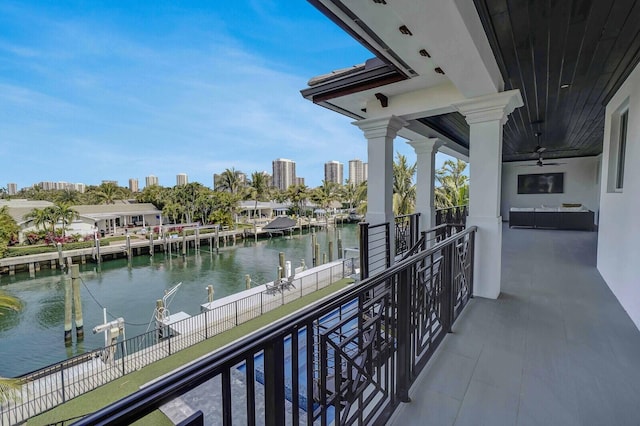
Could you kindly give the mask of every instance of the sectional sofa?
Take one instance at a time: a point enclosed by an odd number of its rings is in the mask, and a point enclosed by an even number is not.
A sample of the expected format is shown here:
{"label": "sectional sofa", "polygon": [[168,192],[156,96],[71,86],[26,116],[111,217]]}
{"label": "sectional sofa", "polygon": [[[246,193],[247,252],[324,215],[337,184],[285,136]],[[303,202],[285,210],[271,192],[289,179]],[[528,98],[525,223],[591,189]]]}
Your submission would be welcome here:
{"label": "sectional sofa", "polygon": [[551,207],[525,208],[511,207],[509,214],[509,227],[522,227],[552,229],[577,230],[593,231],[595,227],[594,222],[594,212],[589,210],[582,206],[564,206],[562,207]]}

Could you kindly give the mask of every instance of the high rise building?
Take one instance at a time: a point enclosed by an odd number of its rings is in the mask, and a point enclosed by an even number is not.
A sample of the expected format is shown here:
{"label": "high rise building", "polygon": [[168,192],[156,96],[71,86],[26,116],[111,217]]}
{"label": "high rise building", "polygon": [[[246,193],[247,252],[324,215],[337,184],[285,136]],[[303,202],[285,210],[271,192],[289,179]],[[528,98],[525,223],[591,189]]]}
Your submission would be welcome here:
{"label": "high rise building", "polygon": [[153,175],[150,175],[145,178],[145,187],[149,187],[155,185],[159,185],[158,177],[157,177]]}
{"label": "high rise building", "polygon": [[183,173],[181,173],[176,175],[176,185],[179,186],[183,186],[188,184],[188,178],[187,174]]}
{"label": "high rise building", "polygon": [[15,183],[8,183],[7,186],[7,194],[10,195],[16,195],[17,193],[17,184]]}
{"label": "high rise building", "polygon": [[296,184],[296,179],[295,162],[291,160],[279,158],[272,162],[273,174],[273,186],[283,191],[287,189],[290,186]]}
{"label": "high rise building", "polygon": [[46,191],[55,190],[74,190],[79,192],[84,193],[86,188],[86,185],[82,183],[70,183],[62,181],[58,182],[46,181],[42,181],[32,186],[37,186]]}
{"label": "high rise building", "polygon": [[349,161],[349,174],[348,181],[350,185],[358,185],[365,180],[364,177],[364,165],[362,161],[358,159],[354,159]]}
{"label": "high rise building", "polygon": [[368,163],[363,163],[363,181],[367,181],[368,179]]}
{"label": "high rise building", "polygon": [[328,182],[338,183],[336,184],[342,185],[343,181],[343,164],[337,161],[330,161],[324,164],[324,181]]}
{"label": "high rise building", "polygon": [[130,178],[129,181],[129,190],[134,193],[140,192],[139,191],[139,182],[137,178]]}
{"label": "high rise building", "polygon": [[296,177],[295,182],[295,184],[301,186],[305,185],[305,178],[303,177]]}

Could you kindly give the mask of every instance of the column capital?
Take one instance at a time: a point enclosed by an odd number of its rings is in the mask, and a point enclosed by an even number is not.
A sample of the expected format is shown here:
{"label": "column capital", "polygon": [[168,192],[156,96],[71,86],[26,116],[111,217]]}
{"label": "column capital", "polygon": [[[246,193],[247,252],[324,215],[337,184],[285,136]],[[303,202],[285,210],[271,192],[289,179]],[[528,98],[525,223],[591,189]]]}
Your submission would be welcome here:
{"label": "column capital", "polygon": [[411,145],[416,153],[417,154],[432,154],[436,152],[440,147],[444,145],[444,142],[438,138],[420,138],[407,141],[407,144]]}
{"label": "column capital", "polygon": [[503,124],[506,123],[508,116],[517,108],[523,106],[523,101],[519,90],[516,89],[489,95],[486,95],[453,103],[453,105],[460,113],[464,115],[468,124],[473,124],[491,121],[499,121]]}
{"label": "column capital", "polygon": [[361,120],[351,123],[361,129],[364,133],[366,138],[369,139],[381,137],[395,138],[399,130],[408,125],[408,122],[396,116],[389,116],[391,117],[374,118]]}

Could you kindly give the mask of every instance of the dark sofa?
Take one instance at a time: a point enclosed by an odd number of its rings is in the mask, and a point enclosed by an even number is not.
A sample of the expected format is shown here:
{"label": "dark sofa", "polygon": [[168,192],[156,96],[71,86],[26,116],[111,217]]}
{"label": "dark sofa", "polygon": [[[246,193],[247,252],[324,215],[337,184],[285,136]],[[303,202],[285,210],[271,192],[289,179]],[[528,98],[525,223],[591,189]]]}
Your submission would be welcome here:
{"label": "dark sofa", "polygon": [[594,231],[594,212],[586,209],[581,210],[566,208],[512,208],[509,213],[509,227],[524,227],[546,229],[581,230],[590,231]]}

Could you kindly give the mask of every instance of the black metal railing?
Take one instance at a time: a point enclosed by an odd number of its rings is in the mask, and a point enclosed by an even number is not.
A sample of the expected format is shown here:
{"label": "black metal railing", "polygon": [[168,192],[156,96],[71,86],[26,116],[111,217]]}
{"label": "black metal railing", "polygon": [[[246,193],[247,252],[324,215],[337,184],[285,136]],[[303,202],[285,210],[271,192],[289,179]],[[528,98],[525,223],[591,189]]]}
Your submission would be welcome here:
{"label": "black metal railing", "polygon": [[458,230],[463,230],[466,226],[466,220],[468,216],[468,205],[463,205],[461,206],[456,206],[440,209],[438,209],[434,212],[436,213],[435,222],[436,226],[443,224],[455,225]]}
{"label": "black metal railing", "polygon": [[394,218],[395,238],[395,256],[403,256],[410,248],[414,246],[420,237],[419,226],[420,213],[415,213],[413,214],[397,216]]}
{"label": "black metal railing", "polygon": [[19,378],[24,384],[15,398],[0,402],[0,425],[11,425],[23,422],[32,417],[87,392],[205,340],[220,334],[274,309],[326,287],[332,283],[355,274],[358,260],[354,258],[347,258],[339,262],[323,265],[298,275],[286,289],[274,292],[263,290],[226,303],[222,300],[199,314],[145,333],[103,348],[93,350],[64,361],[24,375]]}
{"label": "black metal railing", "polygon": [[390,226],[388,222],[371,226],[368,222],[361,222],[359,225],[360,247],[360,276],[362,280],[391,267],[390,234]]}
{"label": "black metal railing", "polygon": [[[238,341],[80,420],[77,425],[114,424],[130,424],[189,391],[204,392],[191,410],[201,410],[205,419],[220,421],[223,425],[263,423],[267,425],[298,424],[383,424],[401,402],[408,402],[408,390],[473,294],[474,226],[450,237],[430,248],[419,252],[379,274]],[[204,383],[211,384],[211,388],[194,389]]]}

